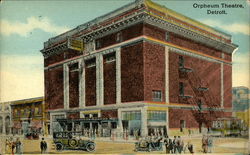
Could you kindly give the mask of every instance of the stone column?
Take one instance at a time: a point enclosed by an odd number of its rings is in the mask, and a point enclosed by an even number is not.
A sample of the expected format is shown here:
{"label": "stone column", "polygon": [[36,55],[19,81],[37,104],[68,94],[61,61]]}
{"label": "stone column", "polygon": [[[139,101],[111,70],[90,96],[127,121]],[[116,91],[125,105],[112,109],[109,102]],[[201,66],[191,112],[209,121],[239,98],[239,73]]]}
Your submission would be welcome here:
{"label": "stone column", "polygon": [[118,112],[118,121],[117,128],[119,135],[122,135],[123,128],[122,125],[122,113],[120,107],[117,112]]}
{"label": "stone column", "polygon": [[143,136],[147,136],[148,135],[147,122],[147,107],[142,107],[141,112],[141,135]]}
{"label": "stone column", "polygon": [[[169,104],[170,100],[169,102],[169,47],[167,46],[165,46],[165,100],[166,104]],[[168,133],[169,131],[169,121],[168,117],[169,119],[168,113],[169,115],[168,110],[166,110],[166,128]]]}
{"label": "stone column", "polygon": [[222,61],[220,68],[221,66],[221,108],[225,107],[224,106],[224,65]]}
{"label": "stone column", "polygon": [[116,51],[116,102],[117,104],[121,104],[121,48],[117,48]]}
{"label": "stone column", "polygon": [[63,64],[63,68],[64,72],[63,73],[63,77],[64,79],[63,78],[64,84],[64,109],[68,109],[69,107],[69,69],[67,64]]}
{"label": "stone column", "polygon": [[85,63],[83,59],[82,58],[79,62],[79,67],[80,71],[79,76],[79,93],[80,91],[79,96],[79,102],[80,100],[79,105],[80,103],[79,107],[81,108],[84,108],[85,106]]}
{"label": "stone column", "polygon": [[104,87],[103,80],[103,58],[102,54],[97,54],[96,57],[96,97],[97,95],[96,100],[96,105],[98,106],[103,105],[104,96],[103,95],[104,89],[103,85]]}

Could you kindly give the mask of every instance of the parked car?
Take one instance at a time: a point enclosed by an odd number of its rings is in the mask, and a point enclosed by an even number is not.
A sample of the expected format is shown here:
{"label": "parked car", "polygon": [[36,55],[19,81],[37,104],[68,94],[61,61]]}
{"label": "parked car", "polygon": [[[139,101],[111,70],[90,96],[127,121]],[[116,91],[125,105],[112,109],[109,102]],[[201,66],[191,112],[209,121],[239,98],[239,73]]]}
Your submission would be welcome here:
{"label": "parked car", "polygon": [[164,144],[160,141],[163,139],[159,139],[155,141],[152,141],[143,139],[143,140],[140,141],[135,143],[135,152],[140,151],[149,151],[147,152],[156,151],[162,151],[163,149],[162,145]]}
{"label": "parked car", "polygon": [[53,134],[53,141],[55,145],[56,150],[60,151],[65,150],[85,150],[89,152],[91,152],[95,151],[95,147],[96,145],[94,141],[90,140],[84,140],[80,138],[77,138],[73,137],[73,133],[71,132],[57,132]]}

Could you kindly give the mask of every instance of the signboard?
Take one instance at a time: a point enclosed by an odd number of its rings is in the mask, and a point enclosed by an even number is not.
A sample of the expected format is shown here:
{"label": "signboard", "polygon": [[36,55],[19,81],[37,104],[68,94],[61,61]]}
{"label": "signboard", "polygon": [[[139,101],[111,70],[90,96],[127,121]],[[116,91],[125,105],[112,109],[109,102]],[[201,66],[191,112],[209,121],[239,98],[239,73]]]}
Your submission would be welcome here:
{"label": "signboard", "polygon": [[71,49],[79,51],[83,51],[84,47],[84,45],[83,40],[79,39],[72,38],[68,38],[68,48]]}

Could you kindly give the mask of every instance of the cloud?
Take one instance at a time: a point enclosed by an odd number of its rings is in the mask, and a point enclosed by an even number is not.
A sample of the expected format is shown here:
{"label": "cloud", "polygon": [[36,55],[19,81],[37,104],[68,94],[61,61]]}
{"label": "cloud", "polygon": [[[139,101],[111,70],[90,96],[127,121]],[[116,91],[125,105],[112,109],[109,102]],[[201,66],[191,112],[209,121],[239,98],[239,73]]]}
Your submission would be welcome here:
{"label": "cloud", "polygon": [[56,34],[59,34],[67,31],[71,28],[69,28],[65,26],[58,26],[53,23],[49,18],[45,17],[29,17],[25,23],[16,21],[14,22],[9,21],[4,19],[0,21],[0,33],[7,36],[14,34],[18,34],[18,35],[26,37],[29,33],[36,29],[39,29],[45,32]]}
{"label": "cloud", "polygon": [[213,27],[217,27],[232,33],[239,34],[250,35],[250,26],[248,24],[238,23],[233,23],[229,24],[223,23],[222,22],[210,19],[205,19],[207,20],[201,20],[201,22],[211,26]]}
{"label": "cloud", "polygon": [[7,101],[22,99],[43,96],[44,92],[44,85],[43,64],[43,60],[41,56],[9,55],[0,55],[0,102]]}

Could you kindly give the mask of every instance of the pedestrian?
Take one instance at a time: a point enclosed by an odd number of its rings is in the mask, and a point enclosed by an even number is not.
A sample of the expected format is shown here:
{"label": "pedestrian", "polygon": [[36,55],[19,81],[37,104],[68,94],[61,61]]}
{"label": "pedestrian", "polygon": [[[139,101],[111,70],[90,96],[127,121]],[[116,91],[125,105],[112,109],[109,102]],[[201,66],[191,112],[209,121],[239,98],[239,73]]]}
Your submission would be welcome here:
{"label": "pedestrian", "polygon": [[178,148],[178,152],[181,154],[184,148],[184,141],[180,138],[182,137],[178,136],[178,142],[177,140]]}
{"label": "pedestrian", "polygon": [[176,153],[177,151],[177,140],[178,140],[176,136],[174,136],[173,145],[173,153]]}
{"label": "pedestrian", "polygon": [[208,147],[208,141],[207,136],[203,135],[202,142],[202,147],[203,153],[207,153]]}
{"label": "pedestrian", "polygon": [[47,144],[45,140],[44,139],[43,137],[42,140],[40,143],[41,154],[46,153],[47,148]]}
{"label": "pedestrian", "polygon": [[169,152],[173,154],[174,152],[173,146],[173,142],[172,139],[169,139],[169,142],[168,149],[171,151]]}
{"label": "pedestrian", "polygon": [[10,138],[6,138],[5,147],[5,152],[6,154],[10,154],[12,149],[12,146]]}
{"label": "pedestrian", "polygon": [[188,141],[188,142],[184,149],[184,153],[186,153],[186,149],[190,150],[189,151],[189,153],[193,154],[194,153],[194,149],[193,144],[192,145],[190,141]]}
{"label": "pedestrian", "polygon": [[169,137],[167,135],[164,140],[165,147],[166,151],[166,154],[169,154],[170,153],[169,144]]}
{"label": "pedestrian", "polygon": [[207,142],[208,140],[208,153],[212,153],[213,151],[212,152],[213,148],[213,140],[212,136],[209,136]]}
{"label": "pedestrian", "polygon": [[16,149],[16,154],[21,154],[21,142],[19,138],[18,137],[15,143]]}
{"label": "pedestrian", "polygon": [[11,153],[14,154],[16,145],[15,146],[15,142],[14,142],[12,137],[10,141],[11,145]]}

